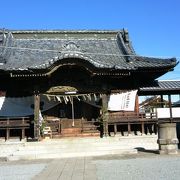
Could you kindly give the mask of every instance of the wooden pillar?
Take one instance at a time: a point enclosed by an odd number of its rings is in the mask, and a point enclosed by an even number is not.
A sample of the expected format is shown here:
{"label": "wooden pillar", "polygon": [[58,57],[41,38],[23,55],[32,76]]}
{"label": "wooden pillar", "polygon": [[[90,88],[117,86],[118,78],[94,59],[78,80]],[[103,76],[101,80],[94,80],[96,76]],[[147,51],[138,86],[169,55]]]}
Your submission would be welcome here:
{"label": "wooden pillar", "polygon": [[131,125],[128,121],[128,135],[132,134],[131,133]]}
{"label": "wooden pillar", "polygon": [[73,96],[69,98],[71,98],[72,111],[72,126],[73,128],[75,124],[74,123],[74,105]]}
{"label": "wooden pillar", "polygon": [[39,119],[40,104],[40,95],[39,94],[35,94],[34,97],[34,138],[38,140],[40,135]]}
{"label": "wooden pillar", "polygon": [[24,139],[25,137],[25,129],[23,127],[22,130],[21,139]]}
{"label": "wooden pillar", "polygon": [[[10,134],[10,130],[7,126],[6,131],[6,140],[9,140]],[[10,122],[9,121],[9,117],[7,120],[7,125],[8,127]]]}
{"label": "wooden pillar", "polygon": [[158,124],[154,123],[154,129],[153,130],[156,135],[157,133],[157,125]]}
{"label": "wooden pillar", "polygon": [[58,132],[60,135],[61,131],[61,120],[59,118],[58,128]]}
{"label": "wooden pillar", "polygon": [[[25,128],[22,127],[21,132],[21,139],[24,139],[25,137]],[[24,118],[22,118],[22,125],[24,125]]]}
{"label": "wooden pillar", "polygon": [[108,117],[109,119],[108,110],[108,95],[107,94],[103,94],[102,97],[102,111],[103,125],[103,134],[106,138],[108,135]]}
{"label": "wooden pillar", "polygon": [[139,114],[139,97],[140,96],[136,95],[135,104],[135,110],[136,114]]}
{"label": "wooden pillar", "polygon": [[144,122],[142,122],[141,125],[141,130],[143,136],[145,133],[144,126]]}
{"label": "wooden pillar", "polygon": [[172,108],[171,95],[169,93],[168,97],[169,105],[170,119],[171,124],[173,120],[172,113]]}
{"label": "wooden pillar", "polygon": [[117,124],[115,122],[114,127],[114,135],[118,134],[117,133]]}
{"label": "wooden pillar", "polygon": [[163,108],[164,107],[163,102],[163,95],[161,95],[161,108]]}
{"label": "wooden pillar", "polygon": [[6,130],[6,140],[9,140],[10,134],[10,129],[8,127]]}

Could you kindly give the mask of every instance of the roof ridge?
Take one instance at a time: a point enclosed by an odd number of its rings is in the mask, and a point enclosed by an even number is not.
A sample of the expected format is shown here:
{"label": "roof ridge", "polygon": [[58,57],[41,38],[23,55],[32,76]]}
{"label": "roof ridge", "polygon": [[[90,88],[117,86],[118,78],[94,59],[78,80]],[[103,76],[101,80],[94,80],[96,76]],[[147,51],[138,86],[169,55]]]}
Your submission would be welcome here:
{"label": "roof ridge", "polygon": [[170,81],[171,83],[171,81],[175,82],[176,81],[180,81],[180,78],[179,80],[177,79],[175,80],[158,80],[158,82],[166,82]]}
{"label": "roof ridge", "polygon": [[84,30],[86,29],[82,30],[84,29],[80,30],[63,30],[59,29],[49,30],[41,29],[43,30],[6,30],[6,32],[9,31],[15,34],[22,33],[26,34],[27,33],[65,33],[69,34],[73,33],[74,35],[74,33],[78,34],[82,33],[87,34],[87,33],[92,34],[90,33],[104,34],[108,33],[113,34],[118,34],[116,33],[124,31],[122,30],[94,30],[96,29],[92,30]]}

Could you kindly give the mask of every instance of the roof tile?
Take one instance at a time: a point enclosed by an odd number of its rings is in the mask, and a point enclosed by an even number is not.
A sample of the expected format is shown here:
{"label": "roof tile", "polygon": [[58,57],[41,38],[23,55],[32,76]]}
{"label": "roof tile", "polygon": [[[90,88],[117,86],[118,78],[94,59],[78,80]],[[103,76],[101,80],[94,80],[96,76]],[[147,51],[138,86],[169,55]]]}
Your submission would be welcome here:
{"label": "roof tile", "polygon": [[[144,68],[157,68],[172,66],[173,68],[176,64],[176,60],[168,59],[162,59],[136,56],[133,49],[128,41],[127,43],[127,32],[123,31],[55,31],[18,31],[6,32],[6,42],[7,42],[4,46],[0,46],[0,51],[1,55],[0,62],[1,64],[2,59],[6,59],[8,61],[2,66],[0,66],[0,69],[6,70],[15,69],[42,69],[50,67],[52,63],[57,61],[61,62],[62,58],[81,58],[98,68],[113,68],[121,70],[132,70]],[[131,58],[129,62],[129,57]],[[42,65],[46,64],[46,66]]]}

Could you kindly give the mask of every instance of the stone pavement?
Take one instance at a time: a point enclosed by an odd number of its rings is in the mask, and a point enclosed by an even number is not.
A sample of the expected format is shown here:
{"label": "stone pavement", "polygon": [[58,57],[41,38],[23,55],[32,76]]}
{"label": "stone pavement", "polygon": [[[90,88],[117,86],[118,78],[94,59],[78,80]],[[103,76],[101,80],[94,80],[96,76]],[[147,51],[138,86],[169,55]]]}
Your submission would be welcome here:
{"label": "stone pavement", "polygon": [[131,180],[135,179],[140,180],[167,180],[171,179],[174,180],[179,180],[180,174],[179,168],[180,166],[180,154],[176,155],[161,155],[151,152],[138,152],[138,154],[124,155],[110,155],[91,157],[86,157],[55,159],[38,160],[22,161],[0,162],[0,180],[22,180],[45,180],[43,179],[52,180],[127,180]]}
{"label": "stone pavement", "polygon": [[37,175],[32,179],[37,180],[45,180],[43,179],[50,180],[91,180],[95,180],[97,176],[96,173],[96,168],[95,164],[92,163],[92,157],[80,157],[82,158],[77,158],[59,159],[54,160],[39,174]]}
{"label": "stone pavement", "polygon": [[[0,143],[0,156],[1,160],[10,160],[8,161],[0,161],[0,180],[32,180],[42,180],[46,179],[53,180],[107,180],[124,180],[128,179],[149,180],[169,179],[178,180],[180,176],[179,166],[180,168],[180,154],[176,155],[161,155],[157,154],[158,147],[157,140],[157,136],[149,136],[128,136],[119,137],[121,136],[102,138],[95,137],[89,138],[75,138],[55,139],[37,142],[28,143],[26,142],[12,142]],[[17,160],[19,161],[12,161]]]}
{"label": "stone pavement", "polygon": [[107,180],[111,179],[112,180],[125,180],[129,179],[148,180],[167,180],[171,179],[175,180],[179,180],[180,173],[179,169],[180,163],[180,155],[160,155],[158,154],[141,152],[137,154],[131,155],[110,155],[95,157],[90,157],[63,159],[58,159],[54,160],[38,175],[34,176],[33,180],[42,180],[46,179],[51,180]]}

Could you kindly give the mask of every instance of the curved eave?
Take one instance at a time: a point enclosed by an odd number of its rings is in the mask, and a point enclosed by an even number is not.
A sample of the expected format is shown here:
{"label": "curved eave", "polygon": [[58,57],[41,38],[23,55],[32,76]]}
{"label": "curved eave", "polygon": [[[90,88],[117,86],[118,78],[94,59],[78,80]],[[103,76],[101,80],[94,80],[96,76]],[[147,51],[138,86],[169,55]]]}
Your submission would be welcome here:
{"label": "curved eave", "polygon": [[[124,66],[119,63],[120,64],[113,64],[105,62],[104,63],[102,59],[102,63],[94,60],[90,55],[86,56],[81,52],[77,52],[73,51],[75,52],[63,53],[62,53],[58,56],[48,60],[44,63],[36,66],[32,66],[28,68],[21,68],[8,70],[9,74],[11,74],[11,77],[19,77],[48,76],[52,74],[54,72],[59,68],[63,66],[74,66],[72,65],[80,66],[87,70],[92,75],[113,75],[120,76],[124,75],[129,76],[131,72],[161,72],[161,75],[164,74],[169,71],[173,70],[175,66],[179,63],[175,58],[169,59],[162,59],[143,57],[138,57],[139,59],[140,60],[134,59],[131,60],[133,61],[127,62],[127,66]],[[153,65],[154,62],[154,67]]]}
{"label": "curved eave", "polygon": [[140,67],[135,70],[138,72],[142,72],[146,71],[155,72],[164,72],[173,71],[176,65],[162,65],[158,67]]}
{"label": "curved eave", "polygon": [[[98,74],[98,73],[100,70],[102,75],[102,72],[111,71],[111,74],[113,74],[113,72],[125,71],[129,71],[131,69],[125,67],[123,68],[117,65],[104,64],[93,60],[90,56],[86,56],[82,53],[74,52],[76,53],[68,53],[62,54],[59,56],[55,57],[51,59],[46,63],[42,64],[38,66],[28,68],[28,70],[30,70],[34,72],[42,72],[48,75],[49,75],[56,71],[59,67],[69,65],[78,65],[83,67],[92,74]],[[134,68],[130,68],[132,69]]]}
{"label": "curved eave", "polygon": [[[165,59],[161,58],[145,57],[137,56],[139,57],[136,57],[135,61],[138,62],[140,62],[141,64],[141,61],[143,66],[143,63],[146,63],[148,69],[149,68],[155,68],[170,67],[175,67],[178,63],[176,58],[169,58]],[[139,67],[140,69],[141,67],[141,66]],[[149,63],[149,67],[148,65]]]}
{"label": "curved eave", "polygon": [[101,64],[94,61],[89,57],[86,56],[81,53],[66,53],[64,54],[60,54],[62,55],[53,58],[49,60],[45,63],[38,66],[28,68],[28,70],[34,71],[41,71],[45,73],[46,75],[50,75],[51,74],[59,68],[59,67],[69,65],[81,65],[88,71],[92,73],[93,73],[93,69],[95,69],[102,66]]}

